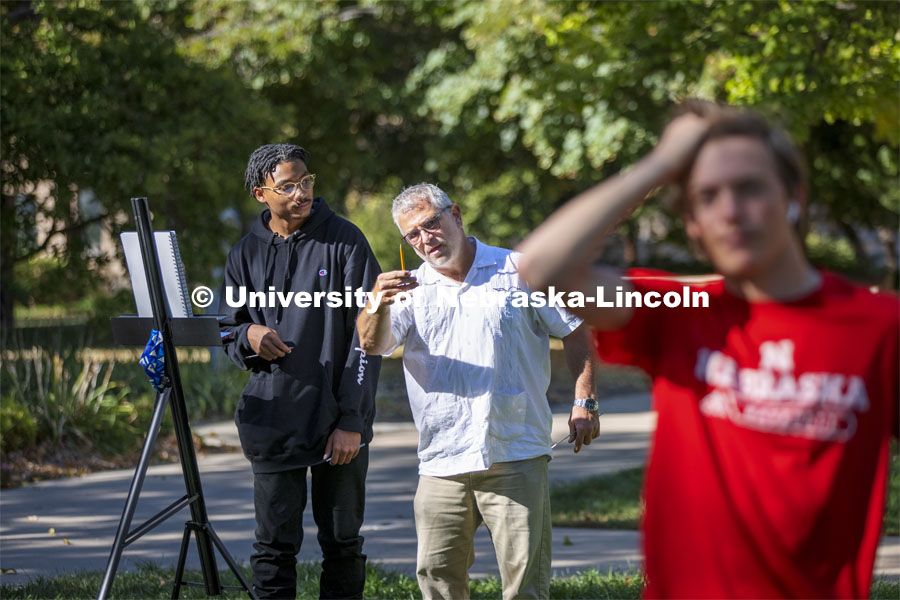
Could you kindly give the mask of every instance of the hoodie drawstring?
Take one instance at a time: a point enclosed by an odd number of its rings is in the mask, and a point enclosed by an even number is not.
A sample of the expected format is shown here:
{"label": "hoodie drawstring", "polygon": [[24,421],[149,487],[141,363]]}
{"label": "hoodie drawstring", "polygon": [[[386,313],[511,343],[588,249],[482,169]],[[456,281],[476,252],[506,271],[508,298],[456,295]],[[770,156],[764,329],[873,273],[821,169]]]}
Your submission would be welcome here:
{"label": "hoodie drawstring", "polygon": [[[295,231],[295,233],[288,237],[285,246],[285,263],[280,290],[284,292],[286,291],[289,278],[290,264],[293,253],[293,248],[298,238]],[[280,322],[283,312],[283,307],[280,301],[277,305],[276,314],[276,325],[280,324]],[[273,280],[274,278],[274,271],[273,273]]]}
{"label": "hoodie drawstring", "polygon": [[[278,234],[272,233],[272,236],[268,240],[266,247],[263,274],[263,278],[264,288],[267,287],[268,271],[269,264],[270,260],[270,253],[272,248],[274,244],[274,241]],[[273,280],[274,278],[274,272],[273,274]]]}
{"label": "hoodie drawstring", "polygon": [[[275,240],[278,236],[273,232],[271,236],[269,237],[266,245],[263,273],[263,289],[268,289],[269,275],[268,271],[270,262],[271,255]],[[272,279],[272,283],[274,283],[274,272],[273,270]],[[276,323],[277,325],[278,318],[277,317]]]}

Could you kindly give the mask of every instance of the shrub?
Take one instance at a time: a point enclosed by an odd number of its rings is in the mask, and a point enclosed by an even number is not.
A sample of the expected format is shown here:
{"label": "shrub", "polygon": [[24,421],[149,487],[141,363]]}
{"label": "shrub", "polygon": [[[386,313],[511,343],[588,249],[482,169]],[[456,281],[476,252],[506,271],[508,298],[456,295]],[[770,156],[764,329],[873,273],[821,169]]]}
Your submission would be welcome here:
{"label": "shrub", "polygon": [[196,421],[232,417],[241,394],[249,379],[250,373],[239,369],[222,354],[216,360],[207,363],[195,362],[180,363],[180,369],[187,408],[191,421]]}
{"label": "shrub", "polygon": [[4,361],[3,386],[5,393],[4,406],[9,403],[11,413],[9,417],[10,434],[14,430],[26,434],[4,437],[3,450],[21,449],[22,444],[50,441],[59,444],[66,439],[75,439],[88,445],[112,450],[124,436],[133,437],[136,428],[137,412],[134,405],[127,400],[129,388],[112,380],[115,363],[97,361],[84,354],[79,361],[73,348],[53,352],[33,346]]}
{"label": "shrub", "polygon": [[29,410],[12,395],[7,395],[0,402],[0,451],[7,452],[11,449],[27,447],[35,443],[37,436],[37,425],[36,420]]}

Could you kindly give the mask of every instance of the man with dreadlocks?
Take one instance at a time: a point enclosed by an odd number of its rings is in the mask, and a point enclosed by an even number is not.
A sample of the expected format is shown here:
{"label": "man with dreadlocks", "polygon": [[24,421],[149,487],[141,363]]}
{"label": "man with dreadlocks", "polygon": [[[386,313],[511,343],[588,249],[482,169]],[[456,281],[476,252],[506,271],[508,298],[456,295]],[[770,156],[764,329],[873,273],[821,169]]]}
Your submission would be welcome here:
{"label": "man with dreadlocks", "polygon": [[[251,557],[254,591],[260,598],[293,598],[296,594],[296,558],[303,537],[302,518],[307,499],[307,469],[312,473],[312,507],[323,557],[320,591],[321,598],[362,598],[366,560],[359,531],[363,521],[364,489],[380,359],[361,352],[355,333],[356,307],[332,302],[315,309],[277,306],[223,306],[223,329],[231,332],[233,341],[224,348],[237,366],[253,372],[238,405],[235,417],[243,450],[253,467],[256,526],[255,552]],[[254,292],[308,293],[338,292],[343,298],[347,290],[371,289],[380,270],[364,236],[356,226],[336,215],[313,191],[315,175],[308,171],[309,155],[304,148],[288,144],[263,145],[251,154],[244,181],[253,198],[266,206],[248,234],[229,251],[223,286],[244,287],[246,299]]]}

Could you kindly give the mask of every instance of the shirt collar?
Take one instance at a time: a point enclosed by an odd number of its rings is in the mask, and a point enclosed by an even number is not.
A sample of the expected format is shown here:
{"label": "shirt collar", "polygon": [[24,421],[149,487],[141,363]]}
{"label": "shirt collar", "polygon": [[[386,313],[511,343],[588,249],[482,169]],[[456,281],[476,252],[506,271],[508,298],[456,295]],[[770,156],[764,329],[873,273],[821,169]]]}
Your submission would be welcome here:
{"label": "shirt collar", "polygon": [[[497,264],[498,260],[496,249],[481,242],[475,236],[467,236],[467,239],[475,241],[476,247],[476,251],[473,263],[465,279],[469,280],[473,270],[492,266]],[[420,283],[428,284],[449,281],[451,281],[439,273],[425,260],[422,264],[422,272],[419,278]]]}
{"label": "shirt collar", "polygon": [[497,265],[498,259],[496,248],[484,244],[472,235],[470,239],[474,240],[476,244],[476,254],[473,263],[472,268],[482,268]]}

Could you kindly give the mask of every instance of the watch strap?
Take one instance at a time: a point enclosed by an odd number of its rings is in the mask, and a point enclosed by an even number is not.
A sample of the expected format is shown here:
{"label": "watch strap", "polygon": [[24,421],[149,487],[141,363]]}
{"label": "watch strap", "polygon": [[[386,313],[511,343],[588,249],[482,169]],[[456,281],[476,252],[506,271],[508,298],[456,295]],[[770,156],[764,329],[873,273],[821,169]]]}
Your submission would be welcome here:
{"label": "watch strap", "polygon": [[584,408],[590,412],[599,412],[599,405],[598,401],[594,398],[587,397],[589,398],[576,398],[574,401],[574,406],[578,406]]}

